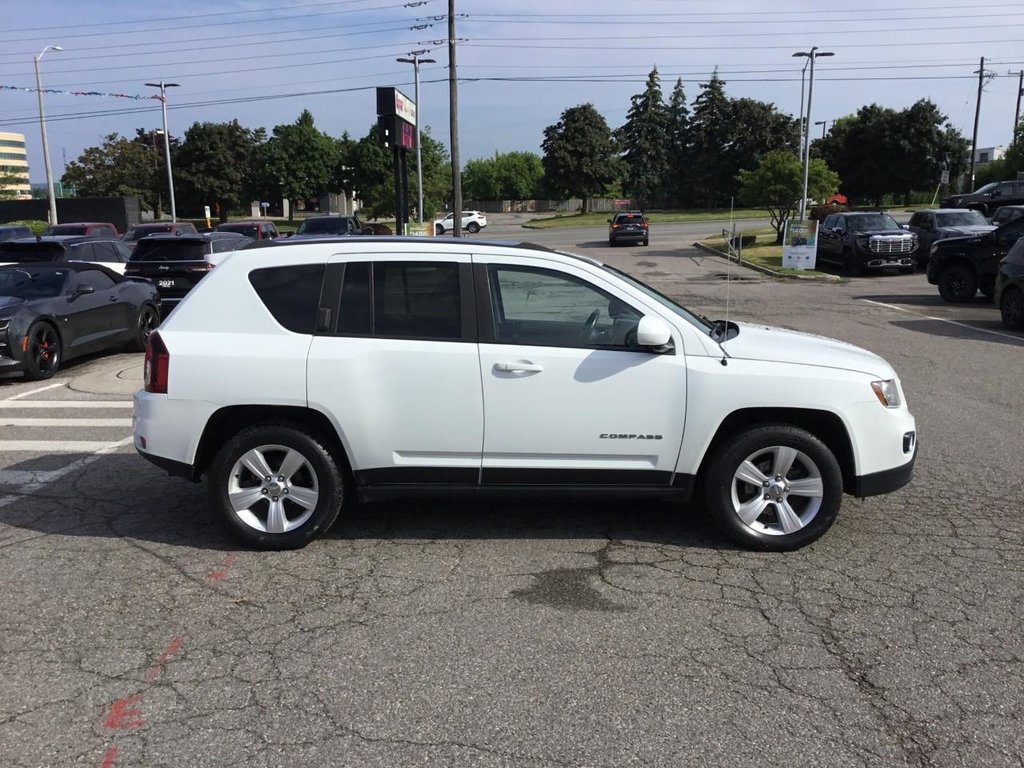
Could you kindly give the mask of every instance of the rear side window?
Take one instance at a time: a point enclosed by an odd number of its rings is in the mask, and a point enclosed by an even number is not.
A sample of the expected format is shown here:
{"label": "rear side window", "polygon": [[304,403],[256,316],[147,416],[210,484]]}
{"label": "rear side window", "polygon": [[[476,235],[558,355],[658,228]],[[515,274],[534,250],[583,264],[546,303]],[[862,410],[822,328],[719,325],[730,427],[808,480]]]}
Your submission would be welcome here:
{"label": "rear side window", "polygon": [[325,268],[323,264],[293,266],[256,269],[249,274],[249,281],[265,306],[282,326],[295,333],[313,334],[315,326]]}
{"label": "rear side window", "polygon": [[15,262],[20,263],[45,262],[62,259],[64,253],[64,247],[55,243],[27,243],[23,244],[11,243],[0,244],[0,262]]}
{"label": "rear side window", "polygon": [[212,243],[213,252],[218,253],[227,252],[236,250],[250,241],[248,239],[240,238],[224,238],[214,240]]}
{"label": "rear side window", "polygon": [[337,333],[346,335],[368,336],[372,334],[372,322],[370,292],[370,262],[354,262],[345,265],[344,277],[341,295]]}

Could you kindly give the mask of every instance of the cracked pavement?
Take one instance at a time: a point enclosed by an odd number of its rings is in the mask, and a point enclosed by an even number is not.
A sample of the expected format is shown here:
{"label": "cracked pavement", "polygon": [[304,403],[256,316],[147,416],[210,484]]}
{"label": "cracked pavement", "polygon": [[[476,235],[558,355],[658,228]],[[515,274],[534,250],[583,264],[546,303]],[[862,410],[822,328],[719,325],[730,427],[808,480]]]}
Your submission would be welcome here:
{"label": "cracked pavement", "polygon": [[[753,279],[724,284],[725,262],[666,247],[599,253],[701,312],[721,318],[728,291],[730,316],[832,335],[872,349],[895,363],[919,426],[921,448],[914,482],[895,494],[863,500],[846,497],[834,528],[810,548],[782,555],[739,551],[706,520],[700,504],[604,500],[427,501],[347,506],[333,531],[300,552],[262,553],[237,549],[208,515],[203,487],[169,477],[122,448],[29,492],[1,492],[0,567],[0,764],[7,766],[573,766],[1000,766],[1024,766],[1024,576],[1021,372],[1024,362],[1024,335],[1002,334],[991,305],[944,306],[921,275],[866,278],[839,285]],[[864,298],[911,308],[918,316],[870,304]],[[32,387],[4,382],[0,399]],[[925,317],[955,319],[980,331]]]}

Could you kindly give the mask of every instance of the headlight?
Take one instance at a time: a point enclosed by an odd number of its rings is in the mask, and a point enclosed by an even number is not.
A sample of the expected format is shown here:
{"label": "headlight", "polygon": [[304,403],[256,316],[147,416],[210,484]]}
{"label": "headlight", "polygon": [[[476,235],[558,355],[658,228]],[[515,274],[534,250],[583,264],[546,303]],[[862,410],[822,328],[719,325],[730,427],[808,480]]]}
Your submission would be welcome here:
{"label": "headlight", "polygon": [[880,403],[889,408],[896,408],[900,406],[901,402],[898,388],[895,380],[871,381],[871,386]]}
{"label": "headlight", "polygon": [[6,332],[11,324],[11,318],[0,318],[0,333]]}

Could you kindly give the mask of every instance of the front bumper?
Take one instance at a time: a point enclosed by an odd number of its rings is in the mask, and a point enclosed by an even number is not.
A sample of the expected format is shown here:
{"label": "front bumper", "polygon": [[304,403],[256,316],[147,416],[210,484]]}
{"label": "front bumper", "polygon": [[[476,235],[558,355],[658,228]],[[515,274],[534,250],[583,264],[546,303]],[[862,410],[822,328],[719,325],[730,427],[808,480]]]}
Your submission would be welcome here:
{"label": "front bumper", "polygon": [[889,493],[905,486],[911,481],[917,454],[916,437],[913,455],[909,461],[904,465],[866,475],[855,477],[851,491],[852,495],[861,498]]}

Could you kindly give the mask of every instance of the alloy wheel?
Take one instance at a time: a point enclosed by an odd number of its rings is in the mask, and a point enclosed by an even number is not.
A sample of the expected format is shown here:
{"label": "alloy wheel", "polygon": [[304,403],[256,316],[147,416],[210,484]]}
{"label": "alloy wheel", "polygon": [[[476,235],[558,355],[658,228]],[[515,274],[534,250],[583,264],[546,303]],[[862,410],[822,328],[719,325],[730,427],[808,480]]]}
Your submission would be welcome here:
{"label": "alloy wheel", "polygon": [[820,469],[807,454],[788,446],[770,446],[750,454],[735,471],[731,485],[731,499],[734,512],[741,522],[755,532],[770,535],[788,535],[803,529],[813,520],[821,507],[824,496],[824,485]]}
{"label": "alloy wheel", "polygon": [[282,445],[261,445],[246,452],[233,464],[228,480],[228,499],[235,516],[247,526],[259,532],[275,534],[286,533],[302,526],[313,515],[320,497],[318,477],[309,459],[296,449]]}

